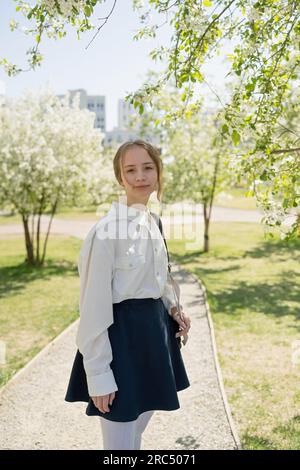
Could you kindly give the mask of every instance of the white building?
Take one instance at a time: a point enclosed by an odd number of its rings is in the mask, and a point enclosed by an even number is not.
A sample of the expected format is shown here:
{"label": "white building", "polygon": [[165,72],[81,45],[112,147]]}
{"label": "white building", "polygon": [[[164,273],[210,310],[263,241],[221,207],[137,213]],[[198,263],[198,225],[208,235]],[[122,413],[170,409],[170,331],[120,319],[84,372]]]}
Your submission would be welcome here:
{"label": "white building", "polygon": [[103,145],[108,146],[115,144],[121,144],[126,141],[130,140],[134,140],[140,138],[139,133],[140,132],[128,129],[122,129],[118,127],[114,127],[112,131],[107,131],[104,138]]}
{"label": "white building", "polygon": [[133,127],[130,127],[132,119],[135,115],[139,116],[138,111],[132,104],[127,101],[123,99],[118,99],[118,125],[111,130],[105,133],[105,137],[103,143],[105,146],[114,145],[119,145],[127,141],[133,140],[140,139],[146,140],[157,146],[160,146],[160,142],[158,138],[152,134],[147,136],[143,135],[140,131],[140,127],[138,124]]}
{"label": "white building", "polygon": [[135,110],[133,105],[127,101],[123,99],[119,99],[118,102],[118,126],[120,129],[124,129],[129,128],[131,119],[135,116],[137,111]]}
{"label": "white building", "polygon": [[[85,89],[77,89],[73,90],[69,90],[70,104],[71,104],[76,94],[79,94],[79,103],[80,109],[87,109],[95,113],[95,120],[94,127],[100,129],[105,133],[106,125],[106,115],[105,96],[97,95],[88,95]],[[59,98],[62,98],[66,95],[58,95]]]}

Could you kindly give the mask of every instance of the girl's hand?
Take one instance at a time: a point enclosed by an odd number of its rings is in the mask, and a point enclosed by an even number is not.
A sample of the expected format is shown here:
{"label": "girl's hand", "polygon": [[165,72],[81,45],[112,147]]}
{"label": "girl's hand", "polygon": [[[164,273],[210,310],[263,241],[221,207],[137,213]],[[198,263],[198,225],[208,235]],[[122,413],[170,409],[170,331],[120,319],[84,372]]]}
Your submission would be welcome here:
{"label": "girl's hand", "polygon": [[177,306],[176,308],[175,306],[171,308],[171,314],[174,320],[178,323],[180,327],[180,331],[174,335],[177,337],[182,336],[186,336],[191,326],[191,321],[190,317],[186,316],[184,312],[182,310],[181,312],[181,316],[177,310]]}
{"label": "girl's hand", "polygon": [[110,412],[108,405],[112,405],[113,401],[115,397],[115,392],[112,392],[112,393],[102,396],[93,396],[91,397],[95,406],[103,413]]}

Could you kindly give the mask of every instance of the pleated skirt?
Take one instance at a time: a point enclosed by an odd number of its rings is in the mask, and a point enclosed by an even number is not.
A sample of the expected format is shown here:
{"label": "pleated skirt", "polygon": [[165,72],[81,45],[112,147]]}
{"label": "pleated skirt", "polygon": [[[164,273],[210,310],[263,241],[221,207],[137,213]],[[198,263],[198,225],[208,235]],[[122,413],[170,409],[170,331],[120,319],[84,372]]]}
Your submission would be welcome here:
{"label": "pleated skirt", "polygon": [[112,349],[113,359],[110,365],[118,387],[113,404],[109,406],[110,412],[102,413],[94,404],[88,393],[87,382],[81,353],[77,351],[74,361],[65,398],[69,402],[84,401],[88,403],[86,410],[88,417],[97,415],[112,421],[125,422],[135,420],[143,412],[153,410],[175,410],[180,408],[177,392],[188,388],[190,384],[186,371],[178,341],[174,334],[178,331],[178,325],[168,313],[161,298],[146,298],[138,299],[134,298],[113,304],[113,311],[114,323],[107,329]]}

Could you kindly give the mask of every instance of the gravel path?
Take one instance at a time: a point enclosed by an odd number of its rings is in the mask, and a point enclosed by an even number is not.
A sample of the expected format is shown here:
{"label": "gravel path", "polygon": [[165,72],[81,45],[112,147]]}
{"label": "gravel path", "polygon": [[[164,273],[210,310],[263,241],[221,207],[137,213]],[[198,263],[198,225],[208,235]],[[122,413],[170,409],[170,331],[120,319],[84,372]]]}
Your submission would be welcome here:
{"label": "gravel path", "polygon": [[[75,337],[78,319],[44,349],[0,391],[0,449],[102,449],[101,432],[99,418],[85,416],[86,403],[68,403],[63,401],[76,348]],[[192,318],[192,324],[187,345],[181,350],[191,384],[189,388],[179,393],[181,408],[175,411],[156,411],[144,433],[142,448],[162,450],[209,449],[240,449],[239,441],[227,402],[218,361],[212,322],[203,286],[194,276],[176,266],[173,273],[181,285],[182,302],[185,312]],[[86,223],[76,222],[77,228],[69,226],[68,232],[81,237],[85,235]]]}

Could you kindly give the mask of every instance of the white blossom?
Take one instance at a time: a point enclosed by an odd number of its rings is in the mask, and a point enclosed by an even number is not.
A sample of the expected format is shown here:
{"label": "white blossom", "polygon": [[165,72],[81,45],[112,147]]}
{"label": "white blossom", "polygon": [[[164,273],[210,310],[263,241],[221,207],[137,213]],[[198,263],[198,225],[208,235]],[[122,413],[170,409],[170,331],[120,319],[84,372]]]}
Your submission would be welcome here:
{"label": "white blossom", "polygon": [[[76,197],[79,202],[81,197],[87,198],[86,192],[96,184],[100,196],[102,179],[101,164],[104,168],[102,143],[103,135],[98,129],[94,128],[94,114],[75,106],[69,107],[67,99],[61,100],[53,94],[49,89],[39,94],[29,92],[25,95],[14,100],[10,98],[0,110],[0,203],[2,207],[14,204],[16,210],[25,210],[33,214],[37,207],[42,194],[47,202],[53,202],[57,197],[62,202],[67,202]],[[98,175],[94,171],[96,161],[98,165]],[[106,179],[108,174],[103,170],[103,174]]]}
{"label": "white blossom", "polygon": [[[56,13],[61,13],[63,17],[67,17],[72,16],[74,15],[74,11],[73,8],[76,8],[80,14],[83,10],[83,9],[86,4],[85,0],[40,0],[40,4],[44,6],[47,11],[54,16],[58,14]],[[59,7],[58,9],[57,5],[58,3]]]}

